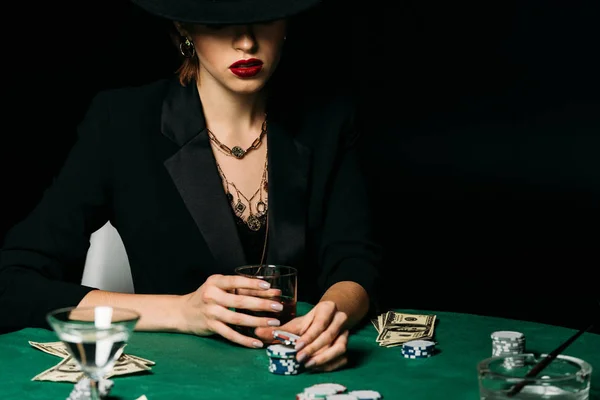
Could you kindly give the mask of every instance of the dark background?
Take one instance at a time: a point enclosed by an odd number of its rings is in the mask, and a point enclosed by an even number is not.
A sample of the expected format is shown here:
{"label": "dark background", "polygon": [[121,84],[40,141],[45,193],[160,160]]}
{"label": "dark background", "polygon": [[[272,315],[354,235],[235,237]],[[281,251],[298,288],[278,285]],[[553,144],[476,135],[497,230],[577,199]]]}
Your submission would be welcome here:
{"label": "dark background", "polygon": [[[599,76],[600,2],[595,1],[371,1],[351,6],[343,0],[326,0],[319,15],[309,24],[290,32],[286,46],[301,50],[286,60],[318,88],[350,88],[360,96],[366,130],[361,145],[367,166],[377,230],[384,247],[384,279],[381,289],[385,307],[417,308],[460,311],[518,318],[582,328],[599,311],[598,298],[600,171],[600,80]],[[17,28],[4,35],[4,128],[1,136],[2,206],[0,242],[7,230],[29,212],[57,172],[75,138],[75,128],[94,93],[105,88],[141,84],[172,73],[178,65],[175,52],[157,22],[124,0],[106,0],[71,3],[45,2],[14,11]]]}

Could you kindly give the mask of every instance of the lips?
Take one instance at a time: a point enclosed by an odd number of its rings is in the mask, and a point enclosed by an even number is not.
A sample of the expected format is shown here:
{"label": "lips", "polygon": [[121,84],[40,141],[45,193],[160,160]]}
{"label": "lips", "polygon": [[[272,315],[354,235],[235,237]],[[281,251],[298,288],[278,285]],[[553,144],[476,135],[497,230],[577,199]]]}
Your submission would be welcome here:
{"label": "lips", "polygon": [[263,65],[263,63],[260,59],[250,58],[252,59],[242,60],[236,61],[235,63],[231,64],[229,68],[237,68],[235,69],[242,68],[248,68],[252,67],[261,66]]}
{"label": "lips", "polygon": [[240,60],[234,63],[229,67],[232,73],[239,77],[243,78],[247,78],[252,77],[258,74],[262,70],[263,62],[258,59],[249,59],[247,60]]}

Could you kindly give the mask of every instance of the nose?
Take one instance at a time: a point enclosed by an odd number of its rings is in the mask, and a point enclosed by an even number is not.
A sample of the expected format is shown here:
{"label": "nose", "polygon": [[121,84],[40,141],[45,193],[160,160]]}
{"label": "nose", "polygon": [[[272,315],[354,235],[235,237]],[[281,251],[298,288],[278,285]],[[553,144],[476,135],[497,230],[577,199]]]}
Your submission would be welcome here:
{"label": "nose", "polygon": [[234,40],[234,48],[250,53],[256,51],[258,43],[257,43],[255,35],[253,25],[239,25],[236,30],[236,34]]}

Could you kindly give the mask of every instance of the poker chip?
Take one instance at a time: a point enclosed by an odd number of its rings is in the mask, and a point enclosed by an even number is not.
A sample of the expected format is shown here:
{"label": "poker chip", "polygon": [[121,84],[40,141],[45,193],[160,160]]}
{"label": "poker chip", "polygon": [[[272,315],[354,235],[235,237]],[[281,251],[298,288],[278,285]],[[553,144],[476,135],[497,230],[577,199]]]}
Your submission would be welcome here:
{"label": "poker chip", "polygon": [[297,352],[294,348],[285,345],[279,344],[275,344],[267,347],[266,351],[267,355],[271,358],[295,359]]}
{"label": "poker chip", "polygon": [[409,359],[418,359],[429,358],[433,356],[431,355],[419,355],[421,356],[407,354],[403,354],[403,357]]}
{"label": "poker chip", "polygon": [[358,400],[377,400],[382,398],[381,394],[379,392],[372,390],[353,390],[355,391],[350,391],[348,394],[355,396]]}
{"label": "poker chip", "polygon": [[337,387],[327,386],[311,386],[304,389],[302,393],[307,399],[325,399],[329,396],[339,394]]}
{"label": "poker chip", "polygon": [[297,394],[296,398],[297,400],[318,399],[326,399],[330,396],[344,393],[347,389],[345,386],[337,383],[321,383],[310,386],[304,389],[302,393]]}
{"label": "poker chip", "polygon": [[269,358],[269,364],[268,369],[270,373],[281,375],[296,375],[303,371],[303,364],[297,361],[296,357],[297,351],[294,347],[295,343],[300,336],[292,333],[281,330],[275,330],[273,333],[273,338],[282,343],[273,344],[267,347],[266,352]]}
{"label": "poker chip", "polygon": [[316,384],[311,386],[311,387],[322,388],[330,388],[334,389],[336,394],[343,393],[348,389],[343,385],[336,383],[319,383],[321,384]]}
{"label": "poker chip", "polygon": [[523,339],[524,339],[524,334],[520,332],[512,331],[496,331],[491,334],[491,338],[494,339],[502,340],[507,341],[519,341]]}
{"label": "poker chip", "polygon": [[287,331],[279,330],[275,330],[273,333],[273,337],[288,346],[295,345],[296,341],[300,338],[300,336]]}
{"label": "poker chip", "polygon": [[[492,356],[506,356],[522,354],[525,352],[525,336],[522,332],[508,331],[496,331],[491,334],[492,342]],[[524,365],[523,359],[519,357],[506,357],[504,361],[504,367],[508,369],[516,367],[520,367]]]}
{"label": "poker chip", "polygon": [[269,372],[280,375],[296,375],[301,372],[302,367],[301,364],[294,360],[274,359],[270,359],[269,366]]}
{"label": "poker chip", "polygon": [[432,341],[424,340],[414,340],[407,342],[403,343],[402,348],[402,354],[404,358],[413,359],[428,358],[434,355],[436,343]]}
{"label": "poker chip", "polygon": [[379,392],[372,390],[355,390],[348,392],[346,386],[336,383],[320,383],[305,388],[303,392],[296,395],[296,400],[309,400],[314,399],[337,400],[377,400],[382,398],[382,396]]}
{"label": "poker chip", "polygon": [[269,358],[268,371],[274,374],[281,375],[296,375],[302,372],[304,365],[297,361],[296,357],[297,351],[291,346],[283,344],[274,344],[267,347],[266,352]]}
{"label": "poker chip", "polygon": [[406,349],[402,349],[402,353],[408,355],[417,355],[415,356],[424,355],[431,355],[433,354],[433,350],[429,351],[416,350]]}
{"label": "poker chip", "polygon": [[404,348],[408,348],[418,350],[425,350],[434,349],[436,344],[435,342],[426,340],[414,340],[403,343],[402,347]]}

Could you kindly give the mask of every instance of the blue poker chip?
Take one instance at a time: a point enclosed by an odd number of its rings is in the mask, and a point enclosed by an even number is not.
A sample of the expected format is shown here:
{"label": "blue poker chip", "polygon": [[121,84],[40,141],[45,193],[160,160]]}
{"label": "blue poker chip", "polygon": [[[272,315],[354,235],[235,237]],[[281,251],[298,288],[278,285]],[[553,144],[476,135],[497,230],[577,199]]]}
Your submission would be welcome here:
{"label": "blue poker chip", "polygon": [[300,368],[279,368],[269,366],[269,372],[279,374],[298,374],[302,371],[301,370]]}
{"label": "blue poker chip", "polygon": [[269,368],[273,369],[282,370],[298,370],[300,369],[300,365],[282,365],[272,364],[273,363],[269,364]]}
{"label": "blue poker chip", "polygon": [[411,349],[404,350],[403,348],[402,352],[403,354],[414,355],[418,355],[416,356],[422,355],[426,355],[433,354],[433,350],[428,351],[420,350],[409,350]]}
{"label": "blue poker chip", "polygon": [[433,356],[431,354],[425,355],[419,355],[403,354],[404,359],[405,358],[412,359],[418,359],[429,358]]}
{"label": "blue poker chip", "polygon": [[274,364],[270,364],[268,368],[269,372],[276,374],[285,375],[294,375],[299,373],[302,371],[302,367],[300,365],[294,366],[282,366]]}
{"label": "blue poker chip", "polygon": [[412,359],[429,358],[433,356],[431,354],[427,355],[418,355],[404,354],[402,356],[405,358]]}
{"label": "blue poker chip", "polygon": [[270,359],[270,364],[268,364],[275,367],[288,368],[298,368],[301,364],[298,362],[294,360],[274,359]]}
{"label": "blue poker chip", "polygon": [[269,357],[269,372],[274,374],[285,375],[295,375],[301,372],[302,368],[302,364],[295,359],[295,355],[290,357]]}
{"label": "blue poker chip", "polygon": [[293,375],[297,375],[301,372],[297,370],[290,371],[286,371],[274,370],[270,369],[269,372],[273,373],[271,374],[281,375],[285,375],[289,376]]}

